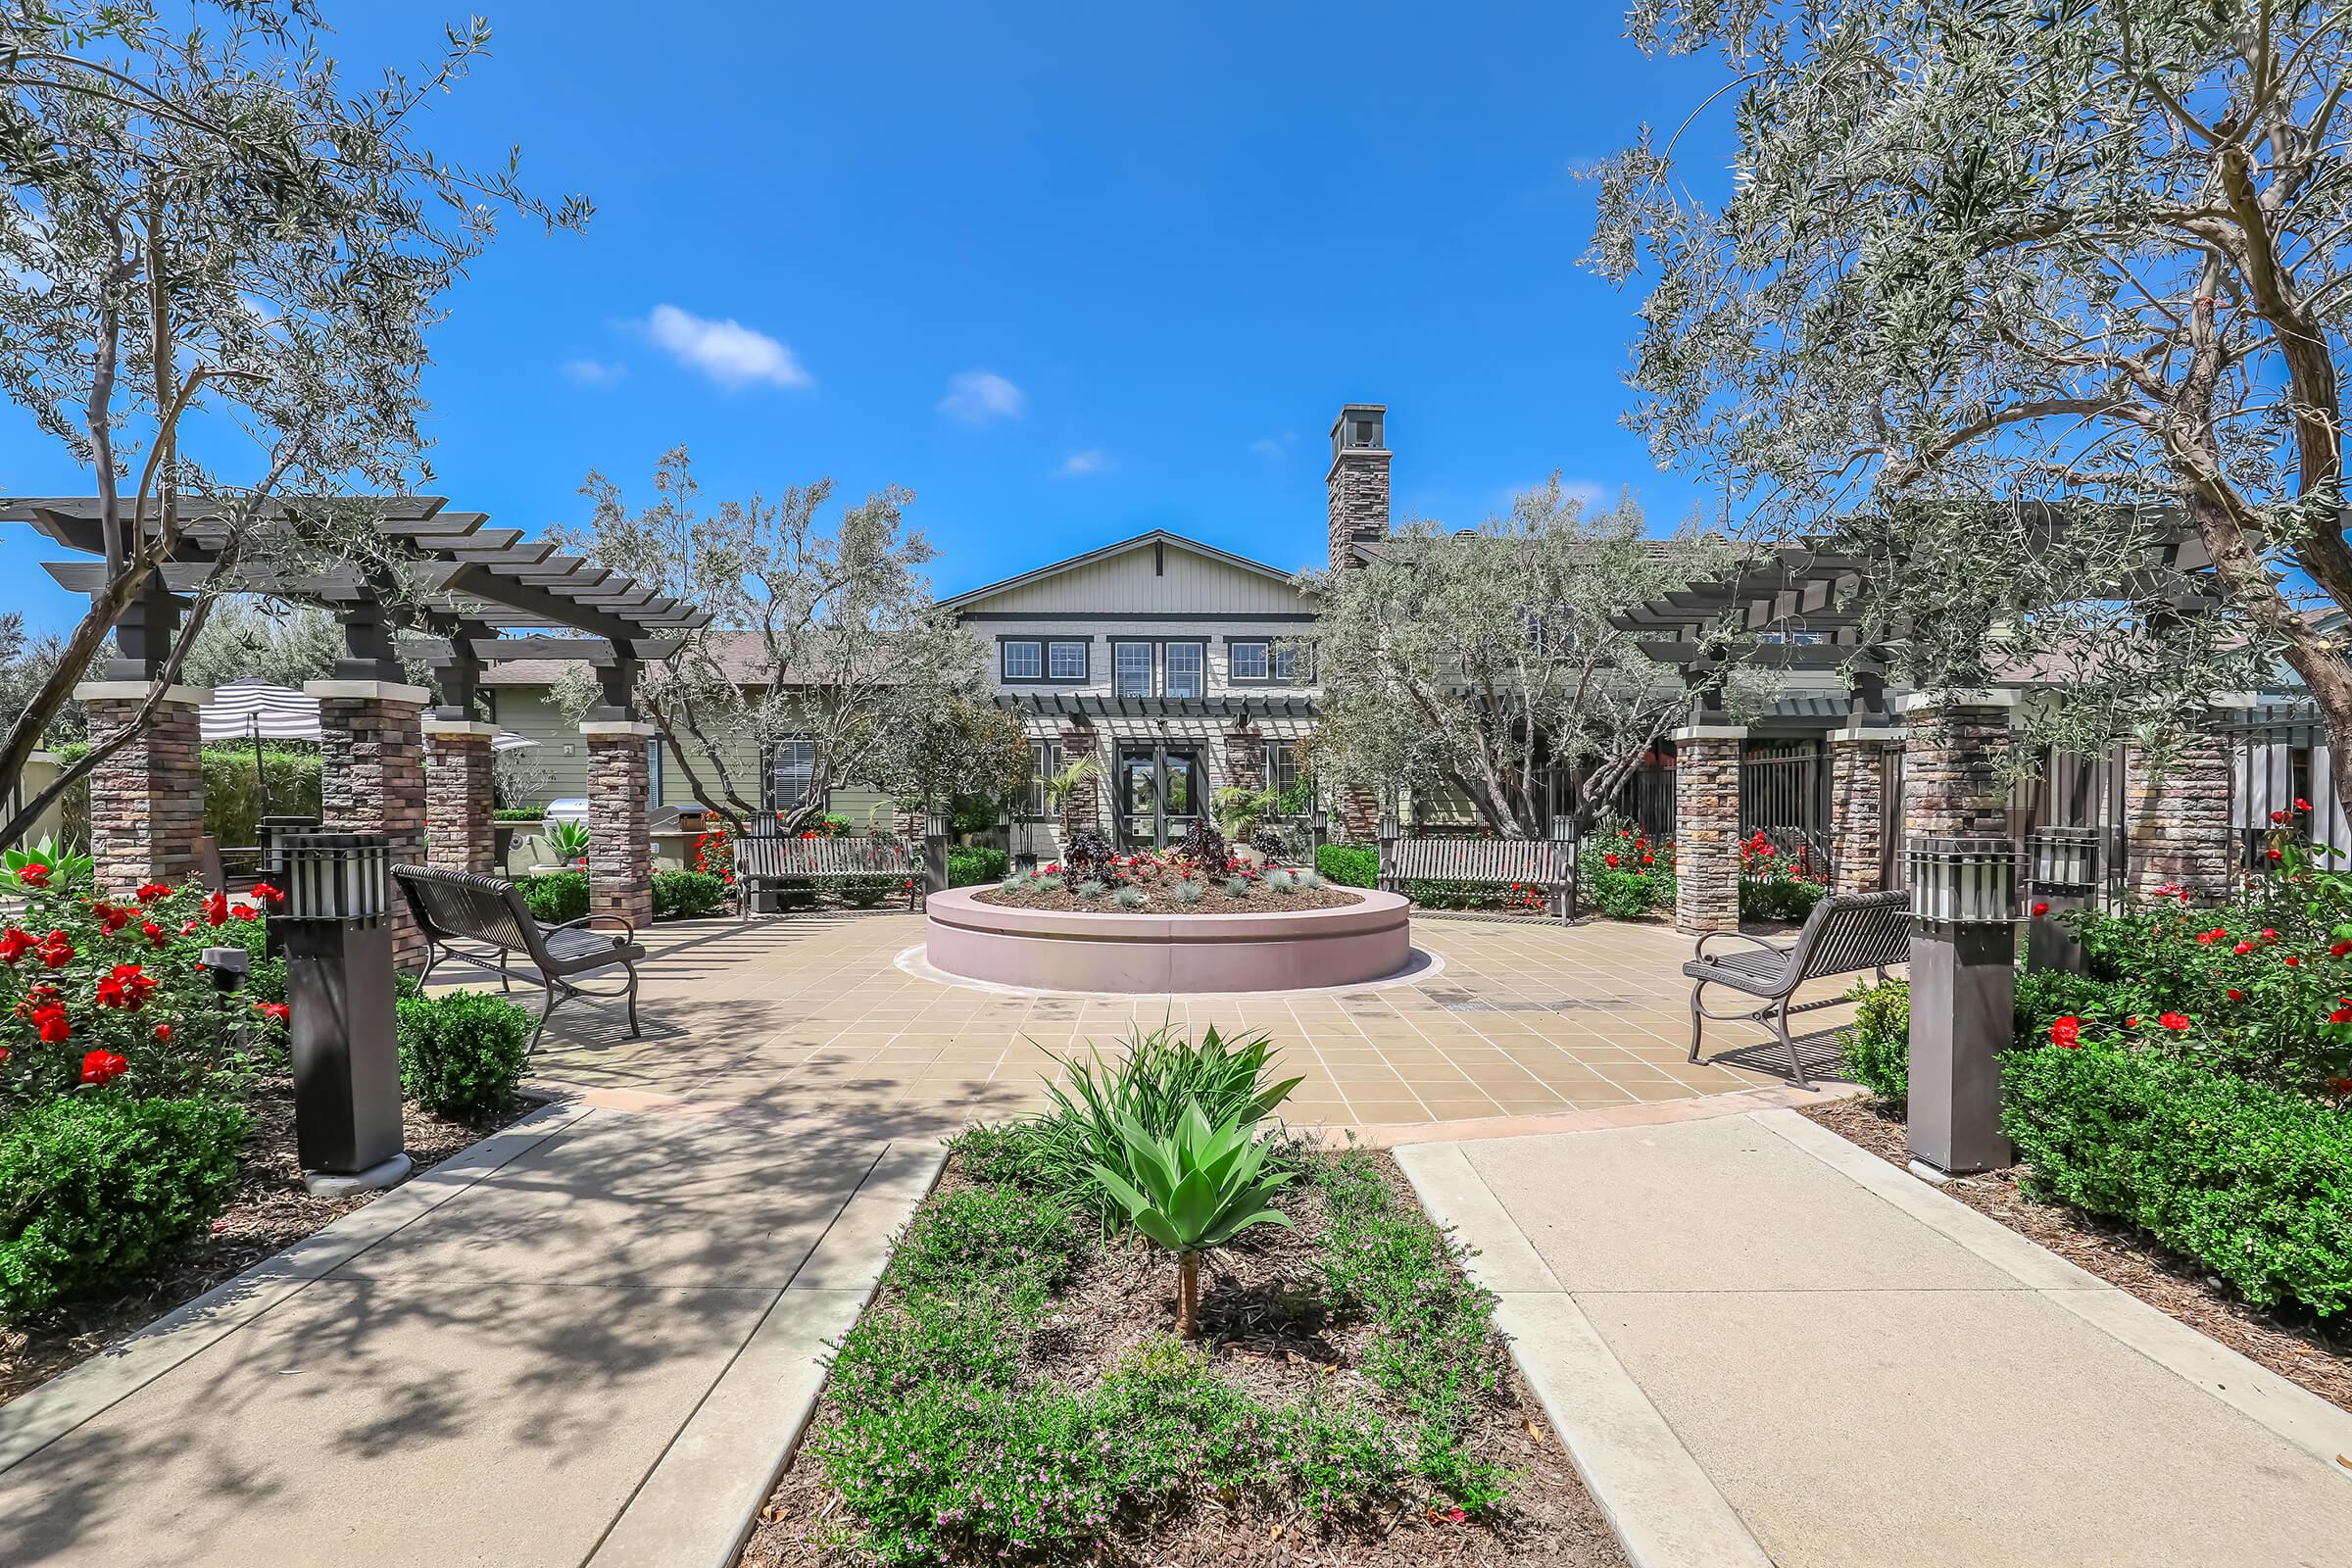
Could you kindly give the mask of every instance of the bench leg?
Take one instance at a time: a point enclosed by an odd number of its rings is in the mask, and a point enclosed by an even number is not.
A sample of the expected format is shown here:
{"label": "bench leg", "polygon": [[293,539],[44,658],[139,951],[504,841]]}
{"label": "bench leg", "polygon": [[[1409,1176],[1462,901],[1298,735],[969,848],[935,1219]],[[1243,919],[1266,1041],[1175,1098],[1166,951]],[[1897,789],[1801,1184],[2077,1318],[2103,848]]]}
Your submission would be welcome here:
{"label": "bench leg", "polygon": [[1793,995],[1792,991],[1789,996],[1783,997],[1773,1014],[1773,1025],[1779,1038],[1789,1054],[1793,1085],[1801,1089],[1811,1089],[1811,1085],[1797,1047],[1789,1031],[1788,1021],[1790,1002]]}
{"label": "bench leg", "polygon": [[632,961],[624,965],[629,976],[626,994],[626,1004],[630,1037],[637,1038],[641,1037],[637,1008],[638,973]]}
{"label": "bench leg", "polygon": [[534,1053],[550,1016],[560,1000],[557,988],[554,983],[543,978],[543,987],[545,995],[543,1009],[526,1050],[526,1056]]}
{"label": "bench leg", "polygon": [[1687,1061],[1694,1063],[1700,1059],[1701,1038],[1705,1015],[1701,1008],[1700,1000],[1705,982],[1701,981],[1694,984],[1690,997],[1691,1026],[1691,1041]]}
{"label": "bench leg", "polygon": [[499,968],[502,984],[502,994],[511,994],[511,980],[508,966],[509,951],[502,947],[499,951]]}

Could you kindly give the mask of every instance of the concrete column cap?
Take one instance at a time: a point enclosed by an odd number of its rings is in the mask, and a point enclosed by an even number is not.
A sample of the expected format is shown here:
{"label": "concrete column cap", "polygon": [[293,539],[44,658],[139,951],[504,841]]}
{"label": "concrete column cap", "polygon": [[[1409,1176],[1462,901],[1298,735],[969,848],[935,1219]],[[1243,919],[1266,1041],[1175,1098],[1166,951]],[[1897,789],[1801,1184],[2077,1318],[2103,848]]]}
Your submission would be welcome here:
{"label": "concrete column cap", "polygon": [[1959,708],[2015,708],[2022,702],[2024,694],[2016,689],[1991,688],[1956,691],[1940,696],[1924,692],[1906,692],[1897,697],[1895,706],[1899,712],[1929,711]]}
{"label": "concrete column cap", "polygon": [[427,736],[448,739],[473,739],[488,740],[500,733],[498,726],[483,721],[439,719],[428,715],[422,719],[422,729]]}
{"label": "concrete column cap", "polygon": [[302,689],[306,695],[320,699],[350,699],[374,700],[422,706],[431,701],[431,693],[428,688],[399,683],[368,680],[318,680],[306,682]]}
{"label": "concrete column cap", "polygon": [[[144,701],[153,688],[151,683],[143,680],[110,681],[79,682],[73,688],[72,695],[75,701]],[[165,689],[161,702],[167,705],[200,707],[212,701],[212,689],[173,685]]]}
{"label": "concrete column cap", "polygon": [[599,720],[581,722],[578,732],[586,739],[649,739],[658,733],[658,727],[652,724],[635,721]]}
{"label": "concrete column cap", "polygon": [[2258,693],[2251,691],[2230,691],[2212,694],[2208,700],[2211,707],[2226,709],[2252,709],[2260,706]]}
{"label": "concrete column cap", "polygon": [[1888,744],[1901,742],[1907,733],[1902,725],[1850,725],[1828,733],[1827,739],[1833,743],[1862,744],[1869,743]]}
{"label": "concrete column cap", "polygon": [[1687,740],[1725,740],[1745,739],[1749,733],[1748,727],[1741,725],[1688,725],[1671,731],[1668,738],[1679,742]]}

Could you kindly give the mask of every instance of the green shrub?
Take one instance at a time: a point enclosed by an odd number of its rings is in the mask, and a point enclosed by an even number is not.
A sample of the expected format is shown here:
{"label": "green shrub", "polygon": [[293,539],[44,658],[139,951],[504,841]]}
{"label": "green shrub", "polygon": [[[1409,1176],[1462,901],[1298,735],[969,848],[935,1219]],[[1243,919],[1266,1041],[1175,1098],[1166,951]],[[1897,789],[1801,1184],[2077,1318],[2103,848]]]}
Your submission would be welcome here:
{"label": "green shrub", "polygon": [[2003,1126],[2032,1170],[2033,1187],[2084,1209],[2132,1223],[2170,1249],[2202,1264],[2259,1305],[2298,1304],[2327,1319],[2352,1305],[2352,1117],[2311,1100],[2168,1054],[2088,1041],[2075,1050],[2045,1044],[2012,1051],[2003,1062]]}
{"label": "green shrub", "polygon": [[697,871],[661,871],[652,878],[652,904],[654,918],[700,918],[718,913],[727,904],[727,887],[717,875]]}
{"label": "green shrub", "polygon": [[1603,914],[1620,919],[1641,919],[1658,908],[1671,906],[1674,894],[1673,878],[1659,873],[1640,873],[1604,867],[1586,876],[1584,887],[1593,906]]}
{"label": "green shrub", "polygon": [[578,870],[524,874],[514,879],[534,918],[546,924],[559,924],[582,918],[589,912],[589,881],[587,873]]}
{"label": "green shrub", "polygon": [[[240,847],[258,844],[261,815],[319,817],[321,798],[321,760],[316,743],[264,742],[260,756],[261,780],[257,782],[255,750],[250,742],[208,745],[199,752],[204,793],[204,829],[220,845]],[[267,812],[260,787],[267,783]]]}
{"label": "green shrub", "polygon": [[465,1118],[501,1108],[512,1099],[525,1069],[533,1021],[526,1009],[487,993],[460,991],[401,999],[396,1004],[396,1032],[403,1089],[428,1110]]}
{"label": "green shrub", "polygon": [[1006,851],[990,847],[957,846],[950,849],[948,884],[952,887],[975,886],[1004,880],[1010,873],[1010,858]]}
{"label": "green shrub", "polygon": [[505,824],[536,824],[544,819],[545,809],[544,806],[537,807],[496,808],[492,812],[493,822]]}
{"label": "green shrub", "polygon": [[1740,884],[1740,913],[1743,920],[1795,922],[1804,920],[1827,891],[1823,884],[1792,877],[1742,877]]}
{"label": "green shrub", "polygon": [[837,878],[826,884],[850,906],[861,909],[873,908],[889,898],[904,899],[907,893],[907,879],[903,876],[886,874]]}
{"label": "green shrub", "polygon": [[1333,884],[1361,888],[1377,888],[1379,872],[1379,853],[1377,848],[1325,844],[1316,848],[1315,868]]}
{"label": "green shrub", "polygon": [[24,1109],[0,1127],[0,1316],[19,1320],[62,1298],[114,1289],[201,1235],[231,1201],[238,1182],[237,1157],[248,1120],[240,1106],[211,1098],[135,1100],[117,1091],[56,1099]]}
{"label": "green shrub", "polygon": [[1839,1033],[1843,1073],[1900,1111],[1907,1105],[1909,992],[1907,981],[1892,979],[1881,983],[1865,982],[1847,994],[1858,1003],[1854,1022]]}
{"label": "green shrub", "polygon": [[1405,894],[1416,906],[1437,909],[1474,909],[1497,906],[1502,902],[1502,888],[1495,884],[1448,879],[1413,879],[1404,884]]}

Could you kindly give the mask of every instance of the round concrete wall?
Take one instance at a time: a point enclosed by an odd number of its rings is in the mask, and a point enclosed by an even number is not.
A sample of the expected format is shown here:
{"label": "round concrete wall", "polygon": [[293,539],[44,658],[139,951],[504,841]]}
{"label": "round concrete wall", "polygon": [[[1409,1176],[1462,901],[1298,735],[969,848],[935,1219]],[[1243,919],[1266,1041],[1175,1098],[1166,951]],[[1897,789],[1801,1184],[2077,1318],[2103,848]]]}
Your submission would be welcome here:
{"label": "round concrete wall", "polygon": [[1169,915],[1036,909],[981,903],[967,887],[929,896],[926,953],[932,966],[951,975],[1025,988],[1127,993],[1213,993],[1303,989],[1358,984],[1396,974],[1410,961],[1408,902],[1396,894],[1363,890],[1356,905],[1271,913]]}

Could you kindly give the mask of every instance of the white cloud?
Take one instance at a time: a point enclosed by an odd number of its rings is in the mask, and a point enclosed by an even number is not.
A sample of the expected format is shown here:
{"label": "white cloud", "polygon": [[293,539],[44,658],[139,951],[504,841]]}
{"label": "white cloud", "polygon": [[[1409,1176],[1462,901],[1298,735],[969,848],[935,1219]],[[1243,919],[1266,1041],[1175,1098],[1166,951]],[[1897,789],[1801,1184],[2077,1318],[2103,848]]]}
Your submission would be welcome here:
{"label": "white cloud", "polygon": [[617,362],[609,364],[592,359],[574,359],[565,362],[562,368],[565,376],[577,384],[589,387],[605,387],[613,385],[627,375],[626,366]]}
{"label": "white cloud", "polygon": [[1067,456],[1058,471],[1063,477],[1089,476],[1106,472],[1114,466],[1111,457],[1104,450],[1097,448],[1074,452]]}
{"label": "white cloud", "polygon": [[939,410],[952,417],[974,424],[986,423],[992,419],[1017,417],[1024,412],[1026,400],[1021,388],[996,372],[975,369],[957,373],[950,377],[948,394],[938,403]]}
{"label": "white cloud", "polygon": [[1272,460],[1282,457],[1297,443],[1296,431],[1284,431],[1278,436],[1263,437],[1251,442],[1248,450],[1263,459]]}
{"label": "white cloud", "polygon": [[715,320],[700,318],[665,302],[655,307],[644,325],[654,341],[680,361],[731,388],[761,382],[801,389],[814,384],[786,344],[731,319]]}

